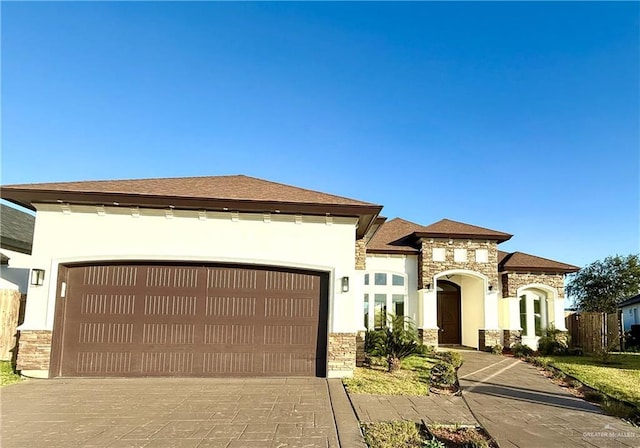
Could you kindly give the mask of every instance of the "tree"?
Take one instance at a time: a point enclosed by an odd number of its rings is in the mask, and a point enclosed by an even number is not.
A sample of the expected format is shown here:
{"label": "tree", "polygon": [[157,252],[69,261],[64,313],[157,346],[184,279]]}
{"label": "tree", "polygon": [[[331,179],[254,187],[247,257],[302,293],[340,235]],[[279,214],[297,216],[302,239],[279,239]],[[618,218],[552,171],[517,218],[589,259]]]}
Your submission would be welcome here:
{"label": "tree", "polygon": [[575,305],[582,311],[607,312],[614,312],[621,301],[640,293],[640,254],[632,254],[627,256],[616,255],[591,263],[570,276],[566,291],[568,296],[572,297]]}

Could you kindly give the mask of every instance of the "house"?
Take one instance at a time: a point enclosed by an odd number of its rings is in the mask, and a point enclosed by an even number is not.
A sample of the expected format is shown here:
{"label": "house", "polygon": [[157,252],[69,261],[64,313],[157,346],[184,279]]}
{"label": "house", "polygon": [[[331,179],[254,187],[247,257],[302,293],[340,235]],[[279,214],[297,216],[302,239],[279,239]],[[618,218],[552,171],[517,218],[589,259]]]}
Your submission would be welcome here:
{"label": "house", "polygon": [[621,312],[622,319],[623,331],[630,331],[632,325],[640,325],[640,294],[639,294],[625,300],[618,304],[618,308]]}
{"label": "house", "polygon": [[385,221],[379,205],[245,176],[208,177],[74,182],[2,186],[0,190],[2,198],[37,212],[32,265],[40,280],[29,286],[26,320],[20,329],[18,367],[26,375],[44,377],[93,376],[350,376],[362,356],[364,329],[382,326],[388,312],[410,316],[418,325],[423,342],[432,345],[459,344],[480,349],[500,343],[507,345],[519,340],[533,345],[543,329],[551,323],[563,330],[563,277],[577,267],[527,254],[500,252],[497,245],[511,238],[511,234],[448,220],[424,226],[400,219]]}
{"label": "house", "polygon": [[[35,219],[34,216],[4,204],[0,204],[0,289],[18,290],[25,295],[27,291],[29,271],[29,264],[28,260],[31,253]],[[21,263],[26,261],[26,266],[20,267]]]}

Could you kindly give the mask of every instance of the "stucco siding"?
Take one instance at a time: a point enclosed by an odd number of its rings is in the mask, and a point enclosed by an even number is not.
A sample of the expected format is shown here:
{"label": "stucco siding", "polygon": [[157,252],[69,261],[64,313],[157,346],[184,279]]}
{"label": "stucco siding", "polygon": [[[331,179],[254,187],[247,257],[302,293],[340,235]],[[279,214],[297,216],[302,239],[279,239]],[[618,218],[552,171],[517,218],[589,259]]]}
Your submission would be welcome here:
{"label": "stucco siding", "polygon": [[[151,260],[246,263],[305,268],[330,272],[330,289],[329,332],[353,332],[357,330],[354,318],[354,294],[352,290],[346,293],[341,292],[340,279],[345,276],[355,278],[354,252],[356,218],[332,218],[305,216],[300,220],[291,215],[235,214],[228,212],[202,214],[196,211],[142,209],[133,212],[129,207],[105,207],[104,211],[88,206],[70,206],[70,212],[66,213],[57,205],[38,205],[34,239],[33,266],[47,270],[44,286],[29,288],[29,299],[24,328],[35,329],[52,329],[58,264],[71,262],[125,260]],[[340,307],[339,313],[333,308],[337,302]]]}

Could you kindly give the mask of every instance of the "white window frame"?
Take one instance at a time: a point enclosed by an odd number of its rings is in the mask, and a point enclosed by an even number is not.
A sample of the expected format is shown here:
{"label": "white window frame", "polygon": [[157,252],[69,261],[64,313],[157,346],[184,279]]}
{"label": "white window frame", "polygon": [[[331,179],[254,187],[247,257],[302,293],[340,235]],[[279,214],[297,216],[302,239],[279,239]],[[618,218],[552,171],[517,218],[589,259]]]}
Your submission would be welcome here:
{"label": "white window frame", "polygon": [[[372,270],[364,272],[369,275],[369,285],[364,285],[363,295],[368,294],[369,299],[368,310],[369,314],[368,319],[368,329],[375,329],[375,294],[385,294],[385,310],[387,314],[393,309],[393,295],[404,295],[404,315],[409,316],[408,296],[408,275],[402,272],[382,270]],[[375,274],[387,274],[387,285],[375,285],[373,279],[375,279]],[[404,278],[404,286],[393,286],[393,275],[400,276]],[[364,313],[364,305],[361,313]]]}

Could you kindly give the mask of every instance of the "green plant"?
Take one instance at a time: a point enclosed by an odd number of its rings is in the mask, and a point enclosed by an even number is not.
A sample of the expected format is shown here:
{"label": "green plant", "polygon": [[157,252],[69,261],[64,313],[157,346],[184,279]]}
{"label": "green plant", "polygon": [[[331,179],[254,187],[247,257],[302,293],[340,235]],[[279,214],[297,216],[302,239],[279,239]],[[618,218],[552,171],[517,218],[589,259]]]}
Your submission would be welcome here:
{"label": "green plant", "polygon": [[497,344],[491,347],[491,352],[494,354],[502,354],[502,353],[504,349],[502,345],[501,344]]}
{"label": "green plant", "polygon": [[462,365],[462,357],[459,352],[449,351],[445,351],[441,352],[436,352],[434,355],[435,358],[450,364],[456,369]]}
{"label": "green plant", "polygon": [[587,390],[583,392],[583,396],[585,400],[592,402],[598,403],[602,402],[603,398],[603,396],[600,392],[592,390]]}
{"label": "green plant", "polygon": [[524,358],[532,356],[534,352],[530,347],[519,342],[517,342],[511,347],[511,351],[514,356]]}
{"label": "green plant", "polygon": [[436,440],[435,438],[424,441],[424,448],[446,448],[446,445],[441,441],[437,439]]}
{"label": "green plant", "polygon": [[565,332],[557,329],[551,324],[545,331],[545,335],[541,337],[538,342],[538,352],[542,355],[546,356],[551,355],[560,355],[567,354],[568,350],[568,346]]}
{"label": "green plant", "polygon": [[15,372],[11,362],[7,361],[0,361],[0,387],[5,386],[19,382],[24,380],[23,378]]}
{"label": "green plant", "polygon": [[456,374],[455,369],[453,365],[447,362],[443,361],[439,361],[431,370],[431,380],[432,384],[439,386],[450,386],[455,384],[456,380]]}
{"label": "green plant", "polygon": [[398,370],[401,366],[402,360],[414,354],[420,354],[423,350],[419,341],[417,329],[415,323],[408,316],[396,316],[389,313],[387,327],[378,331],[382,332],[381,337],[375,336],[371,338],[371,352],[380,356],[384,356],[387,360],[389,373]]}
{"label": "green plant", "polygon": [[364,348],[365,352],[368,356],[373,357],[381,356],[379,350],[382,345],[385,335],[384,330],[369,330],[365,333]]}
{"label": "green plant", "polygon": [[617,400],[611,399],[605,396],[601,404],[602,409],[606,414],[614,416],[622,419],[631,420],[638,417],[638,413],[637,409],[627,405]]}

